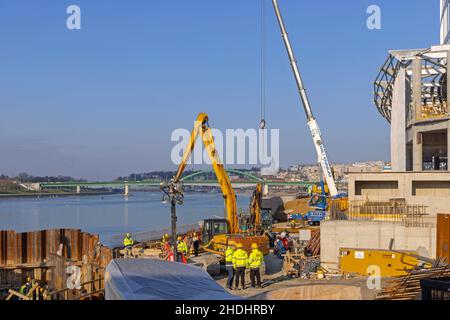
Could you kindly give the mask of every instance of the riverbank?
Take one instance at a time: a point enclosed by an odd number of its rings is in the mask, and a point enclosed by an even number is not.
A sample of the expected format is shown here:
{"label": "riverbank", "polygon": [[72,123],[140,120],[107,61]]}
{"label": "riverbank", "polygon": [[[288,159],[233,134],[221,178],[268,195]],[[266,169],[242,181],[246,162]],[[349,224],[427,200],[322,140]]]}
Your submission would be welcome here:
{"label": "riverbank", "polygon": [[111,192],[104,191],[100,192],[87,192],[77,193],[73,192],[55,193],[30,192],[26,193],[0,193],[0,200],[4,199],[8,199],[8,200],[12,199],[29,198],[57,198],[61,197],[82,196],[90,196],[109,195],[118,194],[118,192]]}

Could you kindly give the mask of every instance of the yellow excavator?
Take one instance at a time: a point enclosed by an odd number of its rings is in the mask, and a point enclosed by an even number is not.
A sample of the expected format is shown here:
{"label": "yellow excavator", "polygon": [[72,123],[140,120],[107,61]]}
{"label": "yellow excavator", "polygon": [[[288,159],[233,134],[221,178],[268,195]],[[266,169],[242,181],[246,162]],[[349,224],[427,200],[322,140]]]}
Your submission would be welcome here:
{"label": "yellow excavator", "polygon": [[183,154],[182,159],[176,174],[170,183],[176,185],[180,185],[181,178],[194,148],[197,139],[200,134],[210,159],[224,198],[226,213],[226,219],[207,219],[203,221],[202,236],[202,242],[204,250],[218,255],[224,257],[228,245],[242,243],[244,251],[251,252],[251,247],[252,243],[257,243],[261,251],[265,254],[269,254],[269,241],[267,237],[263,235],[255,235],[248,232],[241,231],[238,220],[236,196],[231,184],[230,180],[218,155],[208,120],[208,115],[204,113],[200,113],[195,122],[191,135],[189,143]]}

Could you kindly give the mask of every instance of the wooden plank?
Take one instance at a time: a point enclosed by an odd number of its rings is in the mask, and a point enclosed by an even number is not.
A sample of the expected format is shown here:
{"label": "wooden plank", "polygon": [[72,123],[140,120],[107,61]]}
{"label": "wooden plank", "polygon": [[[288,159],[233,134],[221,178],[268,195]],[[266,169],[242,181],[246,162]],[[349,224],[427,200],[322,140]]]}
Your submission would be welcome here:
{"label": "wooden plank", "polygon": [[12,294],[19,297],[20,298],[24,300],[31,300],[28,297],[14,290],[10,289],[8,292],[11,294]]}
{"label": "wooden plank", "polygon": [[450,261],[450,214],[438,214],[437,223],[437,252],[435,256],[445,258],[449,263]]}
{"label": "wooden plank", "polygon": [[10,293],[5,300],[9,300],[15,295],[13,293]]}

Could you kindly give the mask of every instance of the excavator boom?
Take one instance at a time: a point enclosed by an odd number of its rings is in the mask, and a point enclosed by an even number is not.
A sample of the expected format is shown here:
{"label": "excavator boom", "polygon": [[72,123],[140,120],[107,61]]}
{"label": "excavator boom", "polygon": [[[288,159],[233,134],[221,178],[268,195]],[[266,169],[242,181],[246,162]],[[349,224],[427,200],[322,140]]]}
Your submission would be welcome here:
{"label": "excavator boom", "polygon": [[258,183],[256,186],[255,190],[253,192],[250,203],[250,210],[253,226],[254,224],[255,231],[261,228],[262,222],[261,212],[262,192],[262,184]]}
{"label": "excavator boom", "polygon": [[199,135],[201,135],[206,150],[208,154],[224,198],[227,215],[228,226],[230,235],[239,233],[236,198],[235,194],[228,176],[220,159],[217,152],[211,130],[208,121],[209,120],[208,115],[204,113],[200,113],[195,122],[191,135],[189,143],[183,154],[182,160],[178,168],[178,170],[173,180],[174,184],[180,182],[181,177],[187,165],[189,159],[195,146],[196,141]]}
{"label": "excavator boom", "polygon": [[[236,197],[229,178],[219,157],[208,121],[208,115],[204,113],[200,113],[195,122],[188,145],[184,152],[176,174],[169,185],[168,189],[182,192],[181,181],[181,177],[187,165],[189,159],[194,149],[197,138],[200,134],[210,159],[224,198],[225,206],[227,214],[227,219],[208,219],[203,221],[202,245],[204,250],[219,255],[223,261],[228,245],[241,243],[246,251],[250,252],[252,243],[256,243],[264,254],[268,254],[269,250],[269,245],[267,237],[262,235],[252,235],[241,233],[240,231],[238,219]],[[261,212],[258,212],[259,217]],[[228,228],[221,228],[225,226]]]}

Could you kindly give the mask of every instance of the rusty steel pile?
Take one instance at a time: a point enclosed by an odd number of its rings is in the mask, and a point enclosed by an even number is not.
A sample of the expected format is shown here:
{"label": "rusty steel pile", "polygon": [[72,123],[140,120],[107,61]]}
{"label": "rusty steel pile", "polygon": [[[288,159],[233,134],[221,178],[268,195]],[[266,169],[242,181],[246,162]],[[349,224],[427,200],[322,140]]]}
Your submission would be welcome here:
{"label": "rusty steel pile", "polygon": [[[94,294],[100,295],[103,288],[103,271],[112,258],[112,251],[99,243],[99,236],[86,233],[73,229],[56,229],[39,231],[19,233],[12,231],[0,231],[0,294],[6,295],[11,290],[18,290],[28,277],[48,288],[52,295],[52,299],[69,299],[86,296],[92,299]],[[72,273],[77,279],[75,289],[68,288],[67,281]]]}

